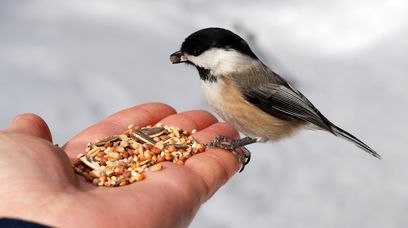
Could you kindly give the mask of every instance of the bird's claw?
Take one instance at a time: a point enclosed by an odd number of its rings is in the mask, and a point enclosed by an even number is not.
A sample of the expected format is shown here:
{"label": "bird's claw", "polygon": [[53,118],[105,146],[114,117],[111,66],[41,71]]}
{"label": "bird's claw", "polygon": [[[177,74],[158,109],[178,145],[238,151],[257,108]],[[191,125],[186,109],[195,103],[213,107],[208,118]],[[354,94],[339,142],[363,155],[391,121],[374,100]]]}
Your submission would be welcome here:
{"label": "bird's claw", "polygon": [[229,151],[236,156],[239,161],[241,165],[241,168],[239,172],[242,172],[247,164],[248,164],[251,158],[251,153],[245,146],[241,146],[241,141],[232,139],[226,136],[218,136],[212,141],[210,142],[205,146],[210,147],[214,147],[224,149]]}

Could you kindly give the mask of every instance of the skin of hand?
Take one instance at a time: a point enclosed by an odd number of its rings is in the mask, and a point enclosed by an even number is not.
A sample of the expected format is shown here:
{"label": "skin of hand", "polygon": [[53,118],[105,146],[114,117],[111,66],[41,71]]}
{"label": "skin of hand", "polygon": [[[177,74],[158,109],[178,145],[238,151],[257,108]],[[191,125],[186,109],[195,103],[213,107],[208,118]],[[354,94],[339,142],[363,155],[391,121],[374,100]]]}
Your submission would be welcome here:
{"label": "skin of hand", "polygon": [[125,186],[113,188],[96,187],[74,173],[71,163],[79,153],[83,153],[88,142],[123,132],[131,124],[142,126],[150,125],[160,122],[190,131],[194,129],[199,130],[193,135],[200,143],[207,143],[220,134],[236,138],[239,136],[228,124],[218,122],[212,115],[205,111],[190,111],[178,113],[170,106],[158,103],[148,103],[121,111],[84,130],[70,140],[60,150],[53,146],[50,130],[44,120],[33,114],[23,114],[16,117],[8,127],[0,131],[0,178],[3,182],[0,191],[0,217],[9,217],[32,221],[57,227],[188,227],[200,206],[210,198],[240,167],[234,154],[218,149],[209,149],[187,160],[183,166],[164,161],[162,170],[158,172],[146,172],[146,180]]}

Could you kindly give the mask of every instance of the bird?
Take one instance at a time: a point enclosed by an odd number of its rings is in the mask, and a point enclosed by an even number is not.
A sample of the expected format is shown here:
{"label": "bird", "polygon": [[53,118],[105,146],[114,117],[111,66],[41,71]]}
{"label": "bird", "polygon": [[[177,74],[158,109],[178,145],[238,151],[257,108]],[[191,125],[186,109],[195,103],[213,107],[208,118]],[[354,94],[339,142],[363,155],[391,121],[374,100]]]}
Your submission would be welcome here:
{"label": "bird", "polygon": [[234,153],[242,164],[240,172],[249,161],[251,153],[245,146],[253,143],[275,141],[292,136],[302,128],[323,130],[353,143],[376,158],[381,159],[380,155],[356,137],[332,123],[298,90],[286,80],[263,63],[256,55],[244,39],[227,29],[215,27],[209,27],[197,31],[191,34],[183,41],[179,50],[170,55],[170,60],[172,64],[184,63],[194,66],[198,71],[202,89],[210,107],[226,122],[246,136],[240,139],[234,139],[221,135],[216,137],[206,145],[229,150]]}

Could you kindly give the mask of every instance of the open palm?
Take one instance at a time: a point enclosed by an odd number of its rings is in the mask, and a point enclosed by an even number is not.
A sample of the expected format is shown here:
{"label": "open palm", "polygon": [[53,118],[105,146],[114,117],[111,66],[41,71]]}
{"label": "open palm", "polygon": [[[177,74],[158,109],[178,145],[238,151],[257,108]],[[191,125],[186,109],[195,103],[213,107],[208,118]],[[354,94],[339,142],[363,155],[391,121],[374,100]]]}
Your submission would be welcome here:
{"label": "open palm", "polygon": [[200,206],[237,171],[239,164],[233,154],[217,149],[210,149],[187,160],[184,167],[168,162],[163,163],[165,168],[159,172],[147,172],[146,180],[123,187],[114,188],[96,187],[74,173],[71,162],[79,153],[83,153],[88,142],[122,132],[131,124],[142,126],[154,124],[160,122],[190,131],[195,128],[199,131],[193,135],[200,143],[207,143],[219,134],[237,138],[237,133],[226,124],[217,122],[212,115],[204,111],[190,111],[177,114],[174,109],[164,104],[150,103],[123,110],[84,130],[59,149],[53,146],[49,129],[42,119],[32,114],[24,114],[17,117],[10,126],[0,132],[0,178],[3,182],[0,191],[0,216],[25,219],[53,226],[64,227],[182,227],[188,226]]}

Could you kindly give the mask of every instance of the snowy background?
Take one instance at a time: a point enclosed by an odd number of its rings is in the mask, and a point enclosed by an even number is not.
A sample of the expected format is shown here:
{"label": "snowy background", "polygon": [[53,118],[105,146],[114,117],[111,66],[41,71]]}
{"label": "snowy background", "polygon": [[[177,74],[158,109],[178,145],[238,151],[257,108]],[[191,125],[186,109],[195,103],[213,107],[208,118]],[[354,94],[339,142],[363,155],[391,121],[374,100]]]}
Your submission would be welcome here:
{"label": "snowy background", "polygon": [[322,132],[304,131],[295,138],[275,143],[249,146],[253,154],[253,160],[243,173],[237,175],[203,206],[191,226],[195,228],[214,227],[364,227],[369,228],[408,227],[408,157],[407,152],[408,134],[403,132],[407,127],[408,103],[408,4],[405,0],[385,1],[362,0],[312,1],[224,1],[220,2],[181,0],[167,1],[77,0],[67,1],[45,0],[0,0],[0,127],[5,127],[14,116],[23,112],[33,112],[42,116],[50,125],[56,143],[62,144],[80,130],[112,113],[124,108],[145,102],[158,101],[170,104],[180,111],[195,109],[209,109],[200,90],[197,71],[190,67],[169,64],[169,54],[177,50],[186,36],[203,27],[216,26],[229,28],[250,39],[256,53],[277,71],[288,76],[303,93],[333,122],[353,133],[379,152],[384,158],[380,161],[369,156],[352,144]]}

